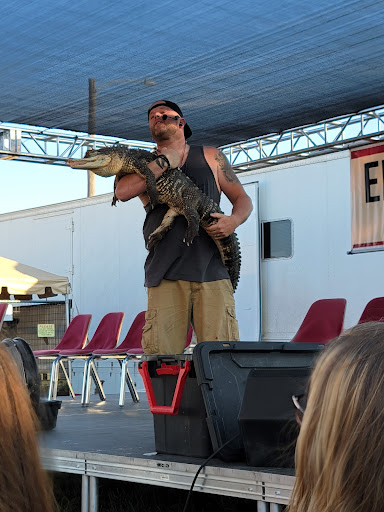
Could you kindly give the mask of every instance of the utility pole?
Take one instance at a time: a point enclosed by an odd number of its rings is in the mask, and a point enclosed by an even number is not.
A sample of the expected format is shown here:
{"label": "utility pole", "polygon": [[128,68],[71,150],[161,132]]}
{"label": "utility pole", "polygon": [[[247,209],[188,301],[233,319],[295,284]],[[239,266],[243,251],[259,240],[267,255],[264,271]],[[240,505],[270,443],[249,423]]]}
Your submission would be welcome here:
{"label": "utility pole", "polygon": [[[88,127],[88,133],[90,136],[94,136],[96,132],[96,98],[97,94],[96,87],[96,78],[89,78],[89,104]],[[95,174],[88,170],[88,197],[91,197],[95,195]]]}

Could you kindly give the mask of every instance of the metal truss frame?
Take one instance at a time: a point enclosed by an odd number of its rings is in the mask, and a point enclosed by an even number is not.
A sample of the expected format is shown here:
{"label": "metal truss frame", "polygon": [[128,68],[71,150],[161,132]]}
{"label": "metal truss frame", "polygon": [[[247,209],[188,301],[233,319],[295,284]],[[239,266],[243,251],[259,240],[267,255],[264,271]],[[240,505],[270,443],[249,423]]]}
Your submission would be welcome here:
{"label": "metal truss frame", "polygon": [[119,144],[136,149],[144,149],[150,151],[155,147],[154,143],[122,139],[111,137],[92,135],[67,131],[33,127],[25,125],[17,125],[4,123],[0,123],[0,159],[15,160],[47,164],[62,165],[66,165],[67,158],[82,158],[88,149],[98,149]]}
{"label": "metal truss frame", "polygon": [[[319,154],[343,150],[370,142],[379,142],[384,140],[384,105],[357,113],[330,119],[314,125],[308,125],[285,131],[278,134],[271,134],[220,147],[236,171],[240,172],[302,159]],[[155,143],[122,139],[61,130],[50,129],[4,123],[0,123],[0,159],[6,159],[58,165],[66,165],[66,158],[82,158],[88,148],[98,149],[108,146],[120,144],[131,148],[151,150],[155,147]]]}
{"label": "metal truss frame", "polygon": [[374,143],[384,140],[384,105],[357,113],[330,119],[314,125],[308,125],[284,131],[278,134],[272,134],[229,145],[221,146],[222,150],[229,160],[233,168],[237,171],[245,171],[302,159],[319,154],[344,150],[369,142]]}

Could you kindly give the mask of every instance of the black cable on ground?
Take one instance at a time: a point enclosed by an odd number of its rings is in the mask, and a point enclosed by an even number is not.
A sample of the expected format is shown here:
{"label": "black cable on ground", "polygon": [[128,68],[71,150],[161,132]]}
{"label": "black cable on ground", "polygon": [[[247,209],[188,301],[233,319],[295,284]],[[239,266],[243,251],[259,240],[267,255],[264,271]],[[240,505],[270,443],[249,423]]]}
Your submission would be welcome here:
{"label": "black cable on ground", "polygon": [[233,441],[238,437],[240,436],[240,434],[236,434],[235,436],[231,438],[221,446],[207,458],[199,468],[196,473],[189,490],[183,510],[183,512],[187,511],[188,506],[193,489],[198,476],[202,469],[207,465],[209,461],[217,455],[222,449]]}

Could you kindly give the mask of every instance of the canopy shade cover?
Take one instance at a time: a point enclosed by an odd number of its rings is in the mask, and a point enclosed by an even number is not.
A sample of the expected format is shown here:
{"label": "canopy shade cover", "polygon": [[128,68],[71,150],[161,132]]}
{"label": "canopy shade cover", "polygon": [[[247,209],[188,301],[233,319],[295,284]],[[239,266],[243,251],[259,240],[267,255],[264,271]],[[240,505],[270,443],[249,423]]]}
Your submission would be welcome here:
{"label": "canopy shade cover", "polygon": [[26,300],[31,299],[33,294],[35,294],[42,298],[53,296],[59,294],[68,294],[70,291],[70,285],[67,277],[59,276],[21,263],[4,257],[0,257],[0,299],[8,300],[12,294],[15,299]]}
{"label": "canopy shade cover", "polygon": [[[193,2],[183,0],[104,2],[62,0],[58,2],[46,1],[9,0],[0,5],[0,121],[82,132],[146,141],[151,139],[148,127],[147,109],[155,100],[167,99],[178,103],[193,133],[189,143],[220,146],[372,108],[383,104],[383,87],[384,9],[380,0],[354,0],[309,2],[305,0],[237,0],[197,0]],[[89,108],[89,79],[95,79],[94,108]],[[94,112],[94,122],[89,126],[89,111]]]}

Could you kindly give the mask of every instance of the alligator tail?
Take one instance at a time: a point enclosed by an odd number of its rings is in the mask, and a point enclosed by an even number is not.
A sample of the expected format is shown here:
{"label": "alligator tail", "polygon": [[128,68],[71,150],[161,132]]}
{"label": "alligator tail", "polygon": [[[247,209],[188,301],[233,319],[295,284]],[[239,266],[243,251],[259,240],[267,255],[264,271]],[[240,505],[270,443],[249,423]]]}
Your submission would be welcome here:
{"label": "alligator tail", "polygon": [[[240,245],[236,233],[233,233],[226,238],[220,239],[212,238],[218,248],[222,260],[224,265],[228,271],[234,292],[236,289],[240,278],[241,256]],[[214,218],[210,217],[211,213],[223,213],[215,202],[206,195],[200,207],[202,212],[201,219],[201,224],[204,229],[213,222],[215,222]]]}
{"label": "alligator tail", "polygon": [[213,239],[218,247],[222,260],[229,274],[233,289],[235,291],[237,287],[240,277],[241,255],[240,247],[238,239],[236,234],[232,232],[232,234],[225,238],[221,239]]}

